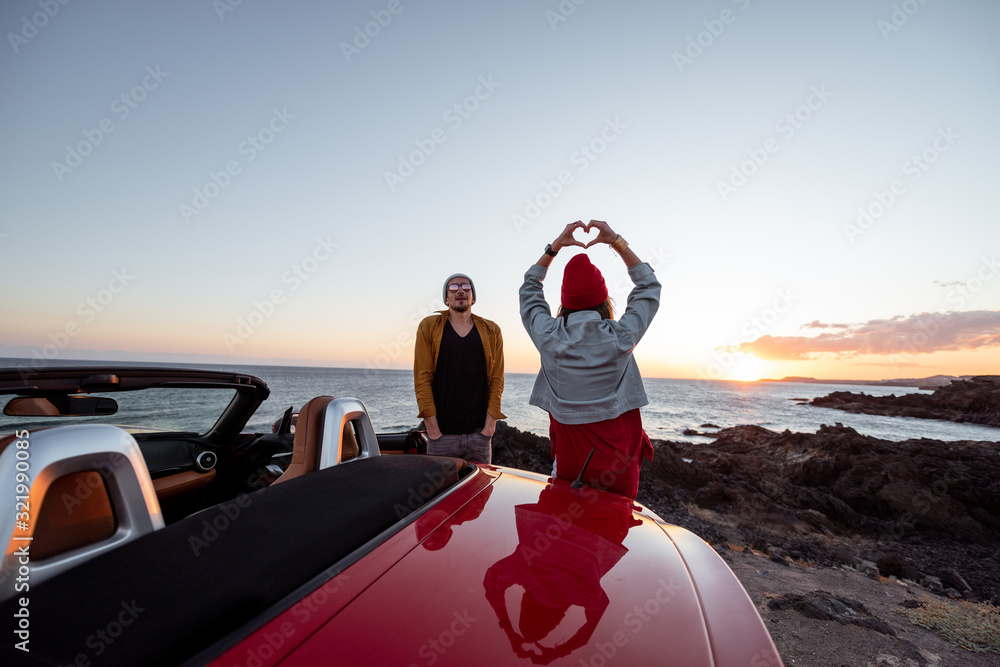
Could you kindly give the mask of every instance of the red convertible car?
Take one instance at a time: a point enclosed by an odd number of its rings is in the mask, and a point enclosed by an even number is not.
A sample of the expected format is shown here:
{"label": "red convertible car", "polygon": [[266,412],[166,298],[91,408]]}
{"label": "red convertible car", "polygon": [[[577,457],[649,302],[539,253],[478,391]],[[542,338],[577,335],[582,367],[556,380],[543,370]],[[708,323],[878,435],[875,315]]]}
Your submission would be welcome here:
{"label": "red convertible car", "polygon": [[[703,540],[622,496],[522,471],[423,455],[420,433],[375,434],[364,404],[355,398],[316,397],[300,408],[293,433],[291,408],[269,434],[241,432],[270,392],[263,381],[243,374],[159,368],[95,367],[0,370],[0,491],[0,537],[7,545],[0,575],[0,617],[4,626],[0,663],[32,665],[215,665],[254,667],[273,665],[648,665],[768,667],[783,664],[755,607],[724,561]],[[219,405],[215,423],[196,423],[210,405]]]}

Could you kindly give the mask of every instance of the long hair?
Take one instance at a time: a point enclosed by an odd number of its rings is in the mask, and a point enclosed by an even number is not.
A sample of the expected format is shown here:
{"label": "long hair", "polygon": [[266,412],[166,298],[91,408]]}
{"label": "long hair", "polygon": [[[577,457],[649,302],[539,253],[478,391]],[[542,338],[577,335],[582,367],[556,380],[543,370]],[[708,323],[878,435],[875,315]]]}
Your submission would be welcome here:
{"label": "long hair", "polygon": [[566,318],[571,314],[576,312],[591,311],[595,311],[599,313],[603,319],[614,319],[614,303],[612,298],[608,297],[605,301],[595,306],[589,308],[575,309],[567,308],[561,305],[558,310],[556,317]]}

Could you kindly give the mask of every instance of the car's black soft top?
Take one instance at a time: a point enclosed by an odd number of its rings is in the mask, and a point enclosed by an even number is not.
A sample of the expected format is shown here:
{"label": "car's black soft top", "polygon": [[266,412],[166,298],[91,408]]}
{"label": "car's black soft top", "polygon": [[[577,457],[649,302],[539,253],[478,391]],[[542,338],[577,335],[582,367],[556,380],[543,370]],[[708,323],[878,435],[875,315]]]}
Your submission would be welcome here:
{"label": "car's black soft top", "polygon": [[[301,597],[300,587],[335,574],[353,559],[347,558],[382,534],[390,534],[407,522],[406,517],[455,484],[473,469],[458,459],[400,455],[358,460],[295,478],[203,511],[80,565],[29,590],[30,657],[5,645],[0,657],[4,664],[75,664],[81,654],[94,665],[174,665],[192,657],[249,622],[288,606]],[[106,641],[95,634],[124,619],[130,621],[117,638]],[[0,605],[0,616],[9,620],[20,606],[15,597]]]}

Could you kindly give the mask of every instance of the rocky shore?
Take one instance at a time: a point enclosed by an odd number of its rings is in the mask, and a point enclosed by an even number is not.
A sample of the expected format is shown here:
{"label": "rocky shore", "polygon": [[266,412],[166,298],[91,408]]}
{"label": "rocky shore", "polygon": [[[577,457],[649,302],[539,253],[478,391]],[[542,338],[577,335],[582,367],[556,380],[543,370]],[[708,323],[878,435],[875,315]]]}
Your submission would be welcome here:
{"label": "rocky shore", "polygon": [[894,416],[901,416],[1000,426],[1000,376],[979,376],[968,379],[956,381],[936,389],[933,394],[908,394],[900,396],[873,396],[862,393],[848,392],[834,392],[826,396],[813,399],[810,404],[855,413]]}
{"label": "rocky shore", "polygon": [[[985,603],[987,611],[1000,604],[1000,442],[943,442],[925,439],[893,442],[865,436],[839,424],[821,427],[817,433],[778,433],[752,425],[719,430],[713,442],[702,444],[655,440],[655,460],[643,466],[638,499],[667,521],[688,528],[717,548],[745,584],[765,618],[789,620],[789,614],[820,619],[819,608],[832,613],[817,625],[801,624],[787,637],[771,628],[785,659],[810,641],[822,645],[823,623],[836,625],[864,617],[852,607],[875,587],[893,585],[908,590],[907,604],[921,606],[937,599],[952,604]],[[494,463],[546,473],[551,471],[548,440],[501,424],[494,439]],[[861,623],[853,632],[880,634],[886,628],[911,626],[902,615],[883,615]],[[846,570],[861,581],[831,592],[827,581],[811,591],[805,581],[820,581],[818,573]],[[899,650],[897,632],[880,636],[891,656]],[[985,660],[961,664],[1000,664],[1000,656],[987,652]],[[912,651],[916,665],[937,663]],[[881,590],[868,603],[881,602],[890,592]],[[995,650],[1000,652],[1000,629],[998,625]],[[942,656],[940,645],[930,652]],[[761,583],[761,572],[772,572]]]}

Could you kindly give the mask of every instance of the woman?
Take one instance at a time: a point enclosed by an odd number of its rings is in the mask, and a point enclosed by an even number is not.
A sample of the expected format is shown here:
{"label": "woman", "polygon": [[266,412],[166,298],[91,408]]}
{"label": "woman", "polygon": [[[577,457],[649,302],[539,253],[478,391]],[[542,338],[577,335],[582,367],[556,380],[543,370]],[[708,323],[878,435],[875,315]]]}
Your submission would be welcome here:
{"label": "woman", "polygon": [[[550,413],[550,437],[556,477],[572,480],[578,477],[590,452],[594,453],[582,479],[588,484],[636,498],[640,469],[643,459],[652,459],[652,446],[642,426],[639,408],[649,403],[632,352],[650,324],[658,308],[661,287],[648,263],[642,263],[626,242],[603,221],[592,220],[586,225],[580,221],[568,224],[556,240],[548,246],[538,262],[528,269],[519,293],[522,322],[541,356],[541,368],[528,402]],[[561,289],[561,305],[556,317],[552,317],[541,286],[550,262],[564,246],[577,246],[585,248],[601,243],[611,246],[621,257],[635,286],[629,294],[625,313],[616,322],[604,278],[584,253],[574,256],[567,264]],[[585,245],[573,237],[575,230],[599,229],[597,238]]]}

